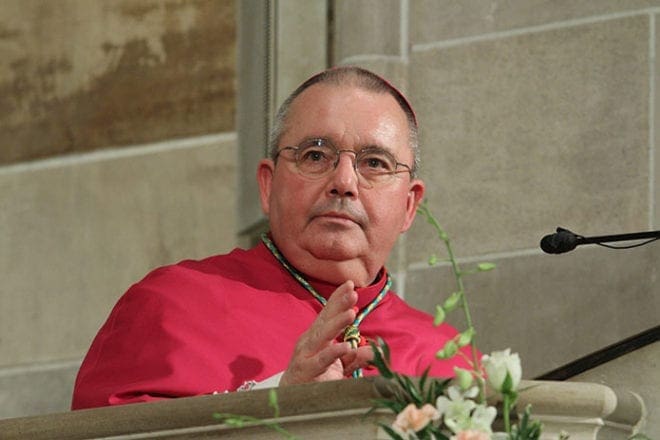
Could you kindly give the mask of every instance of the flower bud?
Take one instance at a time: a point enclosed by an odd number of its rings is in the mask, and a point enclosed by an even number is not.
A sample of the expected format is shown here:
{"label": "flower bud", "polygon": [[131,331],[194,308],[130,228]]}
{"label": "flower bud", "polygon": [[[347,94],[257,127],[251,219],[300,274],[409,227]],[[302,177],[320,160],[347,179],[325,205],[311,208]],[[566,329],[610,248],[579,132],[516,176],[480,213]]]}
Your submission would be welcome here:
{"label": "flower bud", "polygon": [[502,351],[495,351],[488,355],[483,356],[482,361],[487,377],[488,383],[496,390],[502,393],[510,393],[516,390],[520,382],[522,373],[519,355],[516,353],[511,354],[509,349]]}
{"label": "flower bud", "polygon": [[457,382],[461,390],[466,390],[470,388],[473,382],[473,378],[472,373],[468,370],[457,367],[454,367],[454,370],[456,377]]}

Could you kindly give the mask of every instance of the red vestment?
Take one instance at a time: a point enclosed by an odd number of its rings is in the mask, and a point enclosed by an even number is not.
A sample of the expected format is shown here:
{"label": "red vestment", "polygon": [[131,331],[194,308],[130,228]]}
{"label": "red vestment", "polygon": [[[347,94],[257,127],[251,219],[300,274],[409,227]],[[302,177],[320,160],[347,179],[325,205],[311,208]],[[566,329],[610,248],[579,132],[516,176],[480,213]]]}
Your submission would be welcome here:
{"label": "red vestment", "polygon": [[[247,381],[261,381],[286,369],[299,336],[308,329],[323,306],[287,272],[262,243],[250,250],[235,250],[229,254],[210,257],[200,261],[186,261],[157,269],[129,289],[118,302],[93,342],[80,368],[74,390],[72,408],[76,409],[154,400],[161,398],[190,396],[235,390]],[[445,324],[435,327],[431,316],[409,306],[391,291],[360,325],[361,334],[372,341],[382,337],[390,347],[392,369],[402,373],[419,377],[428,366],[432,376],[452,377],[454,365],[468,368],[461,355],[446,361],[435,360],[435,354],[447,340],[456,335],[456,330]],[[379,293],[386,280],[384,269],[378,281],[371,286],[356,289],[359,295],[358,307],[362,309]],[[337,286],[308,279],[318,293],[328,298]],[[364,369],[364,375],[377,374],[375,370]]]}

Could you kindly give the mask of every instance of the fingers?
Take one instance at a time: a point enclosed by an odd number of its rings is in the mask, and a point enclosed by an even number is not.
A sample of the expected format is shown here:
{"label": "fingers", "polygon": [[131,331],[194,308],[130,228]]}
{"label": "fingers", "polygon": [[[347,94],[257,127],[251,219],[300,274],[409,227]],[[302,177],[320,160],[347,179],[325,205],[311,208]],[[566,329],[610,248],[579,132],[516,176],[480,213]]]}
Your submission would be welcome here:
{"label": "fingers", "polygon": [[343,332],[346,326],[352,323],[355,318],[355,312],[352,308],[356,305],[358,296],[354,289],[354,285],[352,281],[348,281],[337,288],[330,297],[327,303],[314,322],[306,334],[303,350],[309,353],[318,352],[334,340],[339,335]]}
{"label": "fingers", "polygon": [[343,358],[353,362],[353,357],[349,354],[352,350],[349,343],[335,343],[336,337],[342,333],[347,325],[351,324],[355,318],[356,313],[353,309],[357,302],[357,295],[352,281],[347,281],[336,289],[330,297],[323,309],[307,331],[301,335],[294,349],[294,353],[290,362],[280,381],[281,385],[321,380],[341,379],[344,374]]}
{"label": "fingers", "polygon": [[348,343],[333,343],[311,356],[304,356],[299,353],[294,354],[287,369],[280,380],[280,385],[286,385],[316,381],[336,380],[344,377],[344,367],[341,359],[353,350]]}
{"label": "fingers", "polygon": [[374,356],[373,350],[371,346],[359,347],[357,350],[352,350],[344,356],[341,359],[344,366],[344,375],[350,375],[355,370],[359,368],[369,368]]}
{"label": "fingers", "polygon": [[357,304],[358,296],[353,282],[349,280],[338,287],[331,295],[321,314],[325,313],[332,314],[347,310],[351,310]]}
{"label": "fingers", "polygon": [[338,372],[343,376],[343,368],[341,365],[341,358],[348,355],[353,351],[348,343],[332,343],[316,355],[308,359],[308,367],[311,374],[314,377],[321,375],[326,372],[329,368],[335,364],[337,364]]}

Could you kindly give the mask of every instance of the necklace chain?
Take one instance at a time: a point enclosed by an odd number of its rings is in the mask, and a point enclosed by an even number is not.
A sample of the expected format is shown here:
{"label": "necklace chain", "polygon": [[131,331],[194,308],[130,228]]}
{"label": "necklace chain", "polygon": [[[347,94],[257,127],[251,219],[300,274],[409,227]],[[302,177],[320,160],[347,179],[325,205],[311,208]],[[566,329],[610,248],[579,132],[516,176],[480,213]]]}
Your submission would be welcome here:
{"label": "necklace chain", "polygon": [[[390,289],[392,282],[388,273],[385,285],[374,299],[358,313],[352,324],[346,327],[344,331],[343,340],[351,345],[352,348],[356,349],[361,339],[359,326],[363,320],[381,301]],[[261,239],[271,253],[278,261],[293,277],[307,291],[325,307],[327,301],[324,297],[320,295],[302,275],[302,274],[291,265],[287,261],[276,246],[269,238],[266,233],[262,233]],[[362,377],[362,370],[359,368],[353,372],[353,377]]]}

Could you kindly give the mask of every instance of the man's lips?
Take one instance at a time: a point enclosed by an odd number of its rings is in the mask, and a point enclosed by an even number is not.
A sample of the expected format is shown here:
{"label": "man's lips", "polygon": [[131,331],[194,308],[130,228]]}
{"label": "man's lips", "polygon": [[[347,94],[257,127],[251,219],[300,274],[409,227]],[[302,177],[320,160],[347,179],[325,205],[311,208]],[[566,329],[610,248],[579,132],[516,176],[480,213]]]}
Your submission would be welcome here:
{"label": "man's lips", "polygon": [[314,218],[319,218],[332,220],[343,221],[351,222],[359,225],[360,223],[349,215],[344,213],[332,212],[328,212],[326,213],[322,213],[314,216]]}
{"label": "man's lips", "polygon": [[329,201],[323,202],[313,207],[309,213],[309,221],[313,221],[316,219],[325,220],[338,223],[349,223],[356,224],[363,229],[369,224],[368,217],[364,211],[358,206],[349,203],[343,199],[334,199]]}

